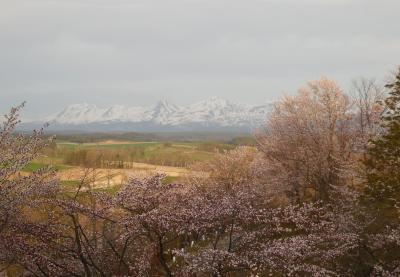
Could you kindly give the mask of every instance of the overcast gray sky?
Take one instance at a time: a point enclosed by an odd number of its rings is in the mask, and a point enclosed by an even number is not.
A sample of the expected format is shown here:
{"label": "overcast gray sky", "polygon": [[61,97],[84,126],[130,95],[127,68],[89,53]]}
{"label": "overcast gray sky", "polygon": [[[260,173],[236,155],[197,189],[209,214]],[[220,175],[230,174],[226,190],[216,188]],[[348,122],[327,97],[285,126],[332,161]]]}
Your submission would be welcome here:
{"label": "overcast gray sky", "polygon": [[113,104],[134,105],[148,105],[164,98],[178,104],[187,104],[212,96],[218,96],[238,102],[252,104],[278,99],[284,91],[292,92],[307,81],[325,75],[336,80],[345,88],[351,79],[359,76],[383,78],[400,63],[400,0],[394,0],[163,0],[0,0],[0,110],[3,114],[10,106],[26,100],[28,105],[24,113],[29,116],[40,116],[55,112],[69,104],[86,102],[104,106]]}

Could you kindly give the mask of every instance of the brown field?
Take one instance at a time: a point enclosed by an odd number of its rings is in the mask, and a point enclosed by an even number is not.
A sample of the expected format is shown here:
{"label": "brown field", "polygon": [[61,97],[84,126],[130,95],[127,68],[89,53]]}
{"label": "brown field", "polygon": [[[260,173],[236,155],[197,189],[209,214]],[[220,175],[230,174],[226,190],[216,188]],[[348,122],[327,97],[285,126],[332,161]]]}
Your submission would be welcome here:
{"label": "brown field", "polygon": [[134,168],[130,169],[87,169],[80,167],[75,167],[57,172],[57,175],[61,181],[81,180],[81,179],[85,178],[97,188],[104,187],[109,187],[124,184],[129,178],[134,177],[142,178],[157,173],[161,173],[171,177],[182,177],[186,176],[191,172],[185,168],[153,165],[142,163],[134,163]]}

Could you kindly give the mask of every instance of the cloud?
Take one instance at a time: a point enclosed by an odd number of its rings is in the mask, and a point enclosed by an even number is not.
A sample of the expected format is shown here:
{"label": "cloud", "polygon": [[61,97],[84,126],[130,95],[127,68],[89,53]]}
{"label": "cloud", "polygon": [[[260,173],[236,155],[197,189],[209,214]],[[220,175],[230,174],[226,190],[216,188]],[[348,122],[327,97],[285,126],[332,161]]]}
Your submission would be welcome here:
{"label": "cloud", "polygon": [[398,64],[397,58],[400,47],[400,38],[398,34],[400,1],[346,0],[256,0],[250,1],[218,0],[65,0],[16,0],[1,4],[0,17],[0,112],[24,99],[28,101],[27,112],[31,114],[47,114],[58,110],[69,103],[90,102],[101,105],[113,103],[131,105],[152,103],[159,99],[170,99],[181,105],[214,95],[247,103],[254,103],[278,98],[283,90],[292,91],[308,80],[324,75],[337,79],[345,87],[352,77],[362,76],[383,77]]}

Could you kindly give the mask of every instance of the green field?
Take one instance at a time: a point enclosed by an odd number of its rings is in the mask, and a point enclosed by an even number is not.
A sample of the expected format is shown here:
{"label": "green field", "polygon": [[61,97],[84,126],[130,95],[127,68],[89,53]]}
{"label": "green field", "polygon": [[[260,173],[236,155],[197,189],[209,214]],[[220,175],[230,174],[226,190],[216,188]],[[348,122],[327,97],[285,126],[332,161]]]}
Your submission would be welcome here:
{"label": "green field", "polygon": [[[43,163],[34,161],[25,166],[22,170],[24,172],[32,172],[40,169],[41,168],[48,166],[50,163]],[[56,171],[65,170],[70,168],[72,167],[67,165],[61,164],[52,164],[52,166]]]}
{"label": "green field", "polygon": [[[146,171],[155,172],[155,166],[169,166],[172,168],[162,169],[167,175],[162,183],[169,183],[178,181],[182,173],[176,168],[187,168],[192,164],[197,162],[210,161],[219,153],[233,149],[239,145],[245,145],[250,142],[246,138],[231,141],[233,142],[209,141],[152,141],[112,140],[79,142],[64,140],[56,140],[43,151],[40,156],[23,168],[23,172],[32,172],[46,166],[51,166],[57,171],[60,178],[62,187],[67,191],[73,191],[79,184],[80,177],[76,172],[82,169],[78,168],[93,168],[100,169],[103,175],[104,184],[99,186],[98,189],[112,192],[116,192],[116,187],[120,186],[122,175],[127,176],[129,171],[120,171],[127,169],[138,173]],[[112,177],[113,183],[109,183]]]}
{"label": "green field", "polygon": [[120,142],[76,143],[63,141],[53,145],[45,151],[43,160],[53,161],[57,164],[76,166],[84,166],[122,168],[128,167],[130,163],[135,163],[135,162],[166,166],[183,167],[195,162],[209,160],[213,158],[216,152],[220,152],[232,149],[236,146],[227,143],[211,142]]}

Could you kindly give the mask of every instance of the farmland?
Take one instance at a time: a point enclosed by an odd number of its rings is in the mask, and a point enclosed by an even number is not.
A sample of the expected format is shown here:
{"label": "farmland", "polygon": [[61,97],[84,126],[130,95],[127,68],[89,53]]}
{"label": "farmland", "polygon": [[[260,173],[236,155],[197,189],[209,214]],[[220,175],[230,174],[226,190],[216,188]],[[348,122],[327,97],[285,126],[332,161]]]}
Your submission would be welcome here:
{"label": "farmland", "polygon": [[111,187],[119,186],[126,182],[131,176],[136,176],[141,177],[158,172],[166,174],[165,182],[171,182],[183,177],[190,173],[189,167],[193,164],[199,162],[209,161],[213,159],[216,153],[233,149],[238,146],[238,143],[221,142],[213,141],[177,141],[173,142],[157,141],[146,141],[116,140],[108,139],[108,140],[92,142],[77,142],[65,140],[55,140],[44,150],[40,156],[26,166],[22,171],[26,173],[35,171],[45,166],[50,166],[55,169],[62,184],[70,186],[77,183],[91,170],[92,183],[98,188]]}

